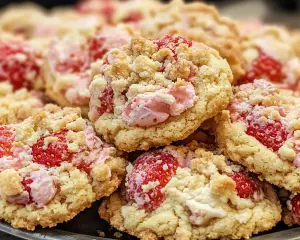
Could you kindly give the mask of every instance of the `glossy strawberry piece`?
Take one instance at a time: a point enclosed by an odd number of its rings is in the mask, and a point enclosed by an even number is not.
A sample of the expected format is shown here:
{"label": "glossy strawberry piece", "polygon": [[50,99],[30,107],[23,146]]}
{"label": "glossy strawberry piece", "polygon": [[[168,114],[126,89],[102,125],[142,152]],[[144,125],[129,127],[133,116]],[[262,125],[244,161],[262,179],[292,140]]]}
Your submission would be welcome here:
{"label": "glossy strawberry piece", "polygon": [[99,99],[100,99],[100,104],[102,104],[98,107],[98,111],[100,115],[103,115],[105,113],[113,113],[114,109],[114,103],[113,101],[114,95],[112,87],[109,84],[104,90],[102,93],[102,94]]}
{"label": "glossy strawberry piece", "polygon": [[47,141],[45,141],[45,137],[42,138],[37,141],[32,147],[33,161],[37,163],[41,164],[45,166],[50,167],[60,166],[61,162],[66,161],[70,161],[72,157],[72,153],[68,152],[68,146],[66,137],[67,131],[63,131],[61,132],[53,135],[53,137],[57,137],[57,141],[47,143]]}
{"label": "glossy strawberry piece", "polygon": [[239,197],[244,198],[248,198],[252,197],[255,192],[256,190],[257,192],[257,184],[246,172],[242,171],[238,172],[234,172],[229,176],[235,181],[236,185],[236,190]]}
{"label": "glossy strawberry piece", "polygon": [[284,143],[287,139],[288,134],[287,130],[282,124],[280,121],[276,121],[264,124],[262,124],[257,121],[253,121],[249,120],[248,123],[248,127],[246,133],[249,135],[254,137],[259,141],[265,146],[271,149],[276,152]]}
{"label": "glossy strawberry piece", "polygon": [[165,35],[164,37],[157,40],[154,40],[153,43],[157,45],[159,50],[163,48],[167,48],[171,50],[176,57],[176,48],[181,44],[187,44],[190,48],[192,45],[192,41],[189,40],[180,36],[170,35]]}
{"label": "glossy strawberry piece", "polygon": [[165,199],[165,195],[161,190],[166,186],[176,172],[178,166],[178,162],[176,158],[168,152],[161,150],[156,150],[145,153],[138,157],[134,164],[132,172],[128,174],[127,181],[127,193],[129,200],[134,201],[139,207],[144,209],[147,211],[153,211],[161,205]]}
{"label": "glossy strawberry piece", "polygon": [[5,126],[1,126],[0,129],[0,157],[7,156],[11,155],[11,151],[12,143],[14,140],[14,134],[9,127]]}
{"label": "glossy strawberry piece", "polygon": [[292,211],[293,216],[300,219],[300,195],[297,195],[293,197],[291,201]]}
{"label": "glossy strawberry piece", "polygon": [[255,79],[259,79],[263,78],[273,82],[280,83],[285,77],[282,64],[278,61],[260,50],[259,52],[259,56],[254,61],[251,65],[246,73],[246,74],[240,81],[241,85],[243,83],[249,83],[254,82]]}
{"label": "glossy strawberry piece", "polygon": [[9,81],[13,85],[14,89],[18,89],[24,87],[30,89],[32,88],[34,82],[40,73],[40,67],[39,65],[40,57],[35,54],[30,47],[24,43],[15,41],[0,41],[0,81]]}

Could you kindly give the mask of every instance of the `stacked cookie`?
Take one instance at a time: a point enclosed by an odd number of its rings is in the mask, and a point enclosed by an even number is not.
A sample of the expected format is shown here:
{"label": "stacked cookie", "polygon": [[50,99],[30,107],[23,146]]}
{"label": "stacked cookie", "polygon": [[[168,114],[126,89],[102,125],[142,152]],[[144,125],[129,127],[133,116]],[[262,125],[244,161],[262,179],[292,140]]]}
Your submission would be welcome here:
{"label": "stacked cookie", "polygon": [[[79,3],[73,8],[55,9],[49,12],[32,5],[13,7],[4,10],[0,15],[0,217],[14,227],[34,230],[36,226],[51,227],[70,220],[97,200],[104,198],[99,209],[99,215],[117,229],[142,239],[241,239],[271,229],[283,218],[288,225],[300,223],[300,161],[300,136],[299,89],[300,65],[296,42],[297,34],[282,27],[266,25],[259,22],[238,22],[220,15],[215,8],[201,3],[188,4],[175,0],[167,5],[152,0],[123,2],[111,0],[87,0]],[[277,192],[283,199],[278,200]]]}

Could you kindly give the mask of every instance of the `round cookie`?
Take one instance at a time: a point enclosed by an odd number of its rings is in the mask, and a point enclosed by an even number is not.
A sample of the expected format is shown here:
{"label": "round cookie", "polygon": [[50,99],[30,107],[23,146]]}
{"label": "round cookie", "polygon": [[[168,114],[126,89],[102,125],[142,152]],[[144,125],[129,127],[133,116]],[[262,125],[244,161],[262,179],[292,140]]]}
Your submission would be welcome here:
{"label": "round cookie", "polygon": [[104,199],[99,209],[100,217],[107,221],[114,227],[121,231],[124,231],[143,240],[150,239],[154,240],[163,239],[233,239],[248,238],[253,234],[271,229],[281,220],[281,207],[276,194],[272,186],[265,182],[261,182],[244,168],[231,162],[227,158],[216,151],[213,152],[194,142],[186,146],[168,146],[162,149],[149,151],[139,156],[133,164],[128,166],[126,180],[121,191],[113,194],[108,198]]}
{"label": "round cookie", "polygon": [[[40,110],[41,107],[43,107],[43,94],[39,92],[30,92],[23,88],[13,93],[7,93],[3,96],[0,96],[0,125],[12,124],[20,122],[24,120],[33,114],[36,110]],[[0,93],[8,90],[7,86],[0,84]]]}
{"label": "round cookie", "polygon": [[98,68],[99,75],[95,76],[90,86],[91,95],[89,117],[95,124],[96,131],[104,137],[107,141],[115,144],[119,149],[129,152],[137,150],[146,150],[152,147],[166,145],[174,141],[183,140],[196,130],[205,120],[214,116],[228,105],[232,95],[231,84],[232,74],[226,61],[219,56],[218,52],[202,44],[194,43],[187,39],[174,35],[167,35],[162,38],[153,41],[138,37],[133,38],[129,45],[120,50],[114,49],[107,54],[104,61]]}
{"label": "round cookie", "polygon": [[104,196],[108,196],[118,188],[125,173],[126,162],[115,148],[103,142],[96,135],[92,126],[80,116],[80,109],[70,108],[62,109],[53,105],[47,105],[44,109],[18,124],[0,126],[1,137],[0,142],[0,218],[8,222],[15,228],[23,228],[29,230],[34,230],[36,226],[53,227],[60,223],[71,220],[75,216],[86,208],[90,207],[93,202]]}
{"label": "round cookie", "polygon": [[221,16],[214,7],[198,2],[185,4],[182,0],[173,0],[170,4],[166,4],[156,9],[155,14],[152,14],[145,18],[140,24],[141,35],[146,38],[154,39],[165,35],[166,34],[177,34],[197,42],[203,43],[217,50],[223,58],[227,60],[230,66],[234,76],[233,83],[236,83],[239,78],[244,74],[244,60],[242,56],[240,41],[241,40],[237,25],[234,21],[228,18]]}
{"label": "round cookie", "polygon": [[296,91],[300,90],[300,62],[292,45],[290,34],[283,28],[276,26],[263,25],[256,31],[250,32],[245,38],[242,44],[243,51],[243,55],[247,63],[246,74],[240,78],[239,82],[240,84],[253,82],[254,80],[263,78],[277,84],[282,88]]}
{"label": "round cookie", "polygon": [[0,32],[1,36],[0,43],[0,82],[6,82],[11,84],[14,90],[22,88],[33,89],[39,89],[43,88],[43,81],[41,73],[41,68],[43,64],[43,49],[38,42],[34,42],[22,40],[18,38],[15,38],[5,34],[3,36]]}
{"label": "round cookie", "polygon": [[290,94],[289,92],[278,89],[275,85],[265,80],[255,80],[254,83],[245,84],[240,86],[235,89],[235,95],[233,101],[226,110],[221,113],[215,118],[216,122],[215,134],[218,145],[224,152],[229,157],[234,161],[246,166],[251,171],[260,174],[260,178],[264,179],[273,184],[284,188],[295,193],[300,192],[300,161],[300,109],[299,107],[300,99]]}
{"label": "round cookie", "polygon": [[45,60],[45,64],[43,69],[43,73],[46,83],[46,93],[50,98],[61,106],[65,106],[80,107],[84,115],[87,115],[90,95],[88,88],[92,79],[92,64],[97,60],[101,59],[109,49],[123,46],[129,42],[133,33],[130,28],[124,26],[114,27],[107,26],[100,29],[93,34],[87,37],[77,32],[70,33],[59,39],[60,38],[53,39],[50,44],[48,54]]}

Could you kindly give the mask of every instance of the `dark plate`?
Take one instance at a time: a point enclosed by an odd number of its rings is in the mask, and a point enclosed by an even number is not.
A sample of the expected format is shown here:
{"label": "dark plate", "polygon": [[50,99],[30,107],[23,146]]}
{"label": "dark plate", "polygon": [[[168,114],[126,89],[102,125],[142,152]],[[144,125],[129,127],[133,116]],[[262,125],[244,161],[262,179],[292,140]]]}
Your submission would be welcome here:
{"label": "dark plate", "polygon": [[[33,232],[25,231],[12,228],[10,225],[0,221],[0,231],[4,232],[11,235],[27,240],[101,240],[116,239],[116,235],[120,237],[120,232],[111,227],[108,223],[100,219],[98,215],[98,209],[100,202],[100,201],[94,203],[93,206],[80,214],[68,223],[60,224],[55,228],[47,229],[38,228]],[[256,240],[300,240],[300,228],[295,228],[286,230],[287,228],[283,223],[279,223],[272,231],[272,233],[265,234],[251,238],[251,239]],[[137,239],[121,232],[121,240],[133,240]],[[99,233],[105,234],[105,237],[99,237]]]}

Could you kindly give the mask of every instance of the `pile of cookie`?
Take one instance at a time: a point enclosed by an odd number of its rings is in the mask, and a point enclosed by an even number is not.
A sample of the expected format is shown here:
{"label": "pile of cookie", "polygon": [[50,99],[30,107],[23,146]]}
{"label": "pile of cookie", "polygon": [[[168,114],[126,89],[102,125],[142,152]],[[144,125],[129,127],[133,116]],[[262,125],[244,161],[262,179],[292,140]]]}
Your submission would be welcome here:
{"label": "pile of cookie", "polygon": [[297,31],[256,21],[241,22],[221,16],[215,8],[199,2],[188,4],[178,0],[165,4],[151,0],[118,1],[114,0],[83,0],[73,7],[46,10],[31,4],[7,7],[0,14],[0,218],[16,228],[34,230],[37,226],[50,227],[70,220],[97,200],[102,199],[98,215],[117,229],[144,240],[167,239],[241,239],[271,229],[282,219],[287,225],[300,224],[300,171],[300,35]]}

